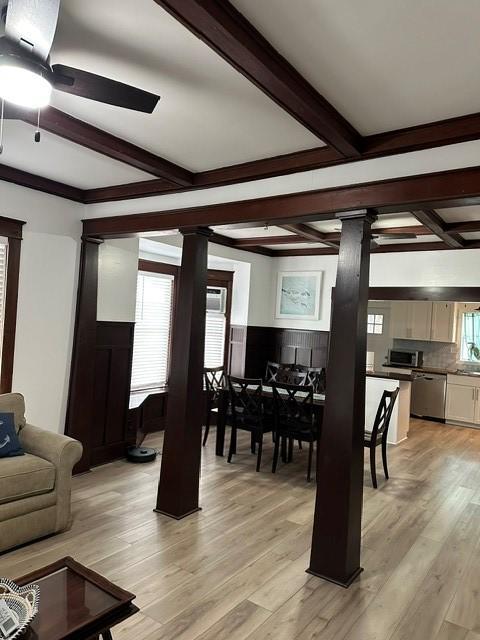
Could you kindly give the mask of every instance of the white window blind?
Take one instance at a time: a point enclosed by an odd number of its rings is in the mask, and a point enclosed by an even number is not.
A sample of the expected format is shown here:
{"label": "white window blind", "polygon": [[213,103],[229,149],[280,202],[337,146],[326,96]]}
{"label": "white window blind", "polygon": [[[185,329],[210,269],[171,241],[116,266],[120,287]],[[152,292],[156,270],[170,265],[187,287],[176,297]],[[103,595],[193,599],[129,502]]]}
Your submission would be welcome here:
{"label": "white window blind", "polygon": [[8,238],[0,237],[0,363],[2,354],[1,352],[3,344],[5,310],[6,288],[8,255]]}
{"label": "white window blind", "polygon": [[136,317],[133,354],[131,388],[135,390],[153,388],[163,386],[167,383],[169,362],[173,293],[173,276],[155,273],[139,272],[137,284]]}
{"label": "white window blind", "polygon": [[225,337],[226,325],[226,317],[224,313],[219,312],[207,311],[206,316],[205,351],[204,366],[209,367],[216,367],[223,366],[224,362]]}

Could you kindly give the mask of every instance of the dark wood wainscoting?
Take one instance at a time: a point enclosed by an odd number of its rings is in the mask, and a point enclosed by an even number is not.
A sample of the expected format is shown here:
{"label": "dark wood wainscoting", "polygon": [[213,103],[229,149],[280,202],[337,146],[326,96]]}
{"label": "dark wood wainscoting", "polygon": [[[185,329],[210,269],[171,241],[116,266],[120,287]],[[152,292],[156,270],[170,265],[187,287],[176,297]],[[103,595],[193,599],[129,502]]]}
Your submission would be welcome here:
{"label": "dark wood wainscoting", "polygon": [[93,427],[91,465],[98,465],[124,456],[127,446],[135,444],[136,434],[129,430],[127,422],[133,347],[134,323],[122,322],[107,322],[97,321],[96,329]]}
{"label": "dark wood wainscoting", "polygon": [[249,326],[246,332],[245,357],[245,376],[250,377],[263,377],[267,360],[288,364],[298,364],[315,367],[326,367],[328,354],[329,331],[304,330]]}

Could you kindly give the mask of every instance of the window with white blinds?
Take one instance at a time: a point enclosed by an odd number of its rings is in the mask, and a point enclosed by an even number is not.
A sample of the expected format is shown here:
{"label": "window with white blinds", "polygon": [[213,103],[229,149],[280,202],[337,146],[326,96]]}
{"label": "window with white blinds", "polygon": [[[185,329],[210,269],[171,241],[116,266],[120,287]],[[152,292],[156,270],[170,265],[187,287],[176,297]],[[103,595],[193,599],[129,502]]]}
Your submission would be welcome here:
{"label": "window with white blinds", "polygon": [[132,368],[131,388],[135,390],[153,388],[166,385],[168,377],[173,296],[173,276],[147,272],[139,272],[137,284],[136,316]]}
{"label": "window with white blinds", "polygon": [[6,291],[7,270],[8,256],[8,238],[0,237],[0,363],[1,361],[4,330],[5,307]]}
{"label": "window with white blinds", "polygon": [[207,311],[206,316],[205,351],[204,367],[216,367],[223,366],[224,362],[225,337],[226,325],[226,313]]}

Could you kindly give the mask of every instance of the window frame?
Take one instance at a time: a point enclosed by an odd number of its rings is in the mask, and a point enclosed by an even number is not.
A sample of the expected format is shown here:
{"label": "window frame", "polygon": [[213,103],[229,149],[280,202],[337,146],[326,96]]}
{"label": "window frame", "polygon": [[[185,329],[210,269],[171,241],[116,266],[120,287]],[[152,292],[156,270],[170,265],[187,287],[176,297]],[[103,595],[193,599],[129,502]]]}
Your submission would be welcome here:
{"label": "window frame", "polygon": [[26,222],[6,217],[0,216],[0,236],[8,238],[5,303],[4,321],[0,376],[0,394],[12,392],[12,386],[16,329],[20,265],[21,244],[23,237],[23,226]]}
{"label": "window frame", "polygon": [[463,309],[460,308],[458,311],[457,322],[457,341],[459,357],[458,358],[458,362],[462,364],[476,365],[480,364],[480,360],[466,360],[462,358],[463,332],[463,318],[464,314],[468,314],[478,312],[478,303],[471,303],[472,309],[465,308],[469,303],[462,303],[465,305]]}
{"label": "window frame", "polygon": [[[226,318],[224,356],[224,370],[228,372],[230,363],[230,348],[231,314],[233,286],[233,278],[234,272],[230,271],[215,269],[208,269],[207,287],[223,287],[227,289],[227,294],[225,314]],[[178,298],[177,278],[180,274],[180,266],[167,263],[143,259],[139,259],[138,264],[138,271],[150,272],[173,276],[172,324],[170,338],[169,367],[171,362],[171,351],[175,335],[175,326],[173,322],[175,315]],[[170,373],[168,369],[168,378]]]}
{"label": "window frame", "polygon": [[[367,317],[367,335],[374,336],[380,336],[384,334],[384,323],[385,313],[372,313],[371,314],[369,310]],[[370,332],[369,330],[369,326],[372,326],[374,330],[376,326],[381,326],[381,332],[379,333],[374,331]],[[369,316],[373,316],[374,318],[373,322],[369,322],[368,319]],[[381,316],[381,322],[377,322],[376,319],[377,316]]]}

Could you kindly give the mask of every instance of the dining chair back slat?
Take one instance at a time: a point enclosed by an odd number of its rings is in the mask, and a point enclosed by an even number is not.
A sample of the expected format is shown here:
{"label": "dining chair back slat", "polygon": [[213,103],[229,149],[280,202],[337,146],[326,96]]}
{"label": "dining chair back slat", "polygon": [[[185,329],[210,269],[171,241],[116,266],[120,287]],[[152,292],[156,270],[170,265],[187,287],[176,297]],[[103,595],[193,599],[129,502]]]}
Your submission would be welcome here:
{"label": "dining chair back slat", "polygon": [[307,381],[307,372],[281,369],[278,374],[275,383],[285,384],[292,386],[302,386],[306,385]]}
{"label": "dining chair back slat", "polygon": [[220,392],[225,384],[225,375],[223,366],[218,367],[207,367],[203,368],[204,386],[207,395],[206,400],[206,410],[205,431],[203,439],[203,446],[205,446],[208,438],[212,414],[212,411],[218,409],[220,397]]}
{"label": "dining chair back slat", "polygon": [[297,371],[306,373],[306,379],[305,384],[314,388],[314,393],[319,393],[324,394],[326,387],[326,371],[324,367],[312,367],[301,365],[295,365],[294,370]]}
{"label": "dining chair back slat", "polygon": [[264,380],[265,384],[270,384],[270,383],[278,381],[278,376],[282,374],[284,371],[288,371],[291,369],[291,365],[278,363],[271,361],[267,361],[266,370]]}
{"label": "dining chair back slat", "polygon": [[231,463],[233,455],[236,453],[237,445],[237,430],[240,429],[250,432],[251,436],[251,452],[255,453],[258,444],[256,472],[260,470],[263,445],[263,434],[268,431],[271,431],[271,427],[264,422],[263,397],[263,387],[261,379],[248,379],[228,376],[228,383],[232,416],[232,423],[230,444],[228,456],[228,462]]}
{"label": "dining chair back slat", "polygon": [[284,383],[272,383],[274,406],[274,423],[275,443],[272,470],[275,474],[277,468],[280,444],[284,450],[287,440],[289,449],[288,459],[291,460],[293,453],[293,441],[309,443],[307,478],[310,482],[311,476],[313,446],[317,439],[317,426],[315,421],[314,402],[314,391],[312,386],[296,385]]}
{"label": "dining chair back slat", "polygon": [[380,400],[373,426],[371,431],[365,431],[364,442],[364,446],[370,449],[370,464],[373,488],[377,488],[376,467],[376,448],[381,445],[383,466],[386,479],[388,480],[389,476],[387,460],[387,437],[391,419],[396,400],[400,389],[398,387],[393,391],[384,390]]}

